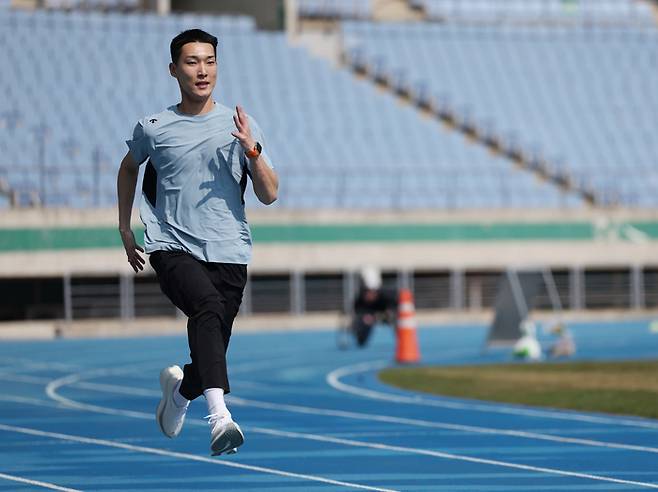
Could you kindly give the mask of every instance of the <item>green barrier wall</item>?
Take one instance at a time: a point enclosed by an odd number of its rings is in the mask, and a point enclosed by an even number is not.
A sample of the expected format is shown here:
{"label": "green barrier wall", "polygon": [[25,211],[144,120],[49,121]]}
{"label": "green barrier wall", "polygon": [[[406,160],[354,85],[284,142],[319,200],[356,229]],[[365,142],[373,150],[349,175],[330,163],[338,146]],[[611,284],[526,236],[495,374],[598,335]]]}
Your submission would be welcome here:
{"label": "green barrier wall", "polygon": [[[366,225],[357,224],[309,225],[295,225],[257,224],[252,226],[254,241],[258,243],[315,243],[348,242],[433,242],[480,241],[586,241],[594,239],[596,232],[591,223],[586,222],[558,223],[424,224],[388,224]],[[122,247],[117,229],[108,227],[88,228],[0,229],[0,252],[109,248]],[[658,222],[635,222],[617,226],[616,234],[623,239],[625,228],[631,227],[653,239],[658,238]],[[143,229],[134,229],[139,243],[143,242]]]}

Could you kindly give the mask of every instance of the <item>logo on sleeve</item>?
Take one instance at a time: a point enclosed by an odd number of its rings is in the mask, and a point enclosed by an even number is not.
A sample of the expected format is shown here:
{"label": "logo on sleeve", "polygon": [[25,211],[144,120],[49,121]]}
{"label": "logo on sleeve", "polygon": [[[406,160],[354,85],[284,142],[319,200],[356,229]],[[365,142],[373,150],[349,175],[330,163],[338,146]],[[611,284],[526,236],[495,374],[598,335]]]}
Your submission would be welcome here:
{"label": "logo on sleeve", "polygon": [[148,120],[150,121],[149,122],[152,124],[158,121],[156,120],[158,119],[153,118]]}

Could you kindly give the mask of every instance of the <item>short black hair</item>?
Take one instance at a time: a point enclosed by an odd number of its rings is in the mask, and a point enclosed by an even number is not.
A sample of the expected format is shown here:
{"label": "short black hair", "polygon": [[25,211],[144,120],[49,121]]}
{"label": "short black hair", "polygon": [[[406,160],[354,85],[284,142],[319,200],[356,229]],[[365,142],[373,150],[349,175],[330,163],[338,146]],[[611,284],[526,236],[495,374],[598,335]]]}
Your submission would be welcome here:
{"label": "short black hair", "polygon": [[216,56],[217,47],[218,41],[216,37],[200,29],[190,29],[182,32],[173,38],[170,45],[171,61],[176,64],[184,45],[191,42],[198,42],[212,44]]}

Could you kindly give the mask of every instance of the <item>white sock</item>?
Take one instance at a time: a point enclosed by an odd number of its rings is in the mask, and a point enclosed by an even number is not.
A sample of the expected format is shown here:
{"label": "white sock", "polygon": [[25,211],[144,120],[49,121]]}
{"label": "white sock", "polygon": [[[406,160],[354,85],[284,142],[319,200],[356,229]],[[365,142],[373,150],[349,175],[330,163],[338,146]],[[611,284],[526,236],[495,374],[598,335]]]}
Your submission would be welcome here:
{"label": "white sock", "polygon": [[221,388],[208,388],[203,392],[207,402],[209,413],[209,415],[226,415],[230,416],[230,413],[227,408],[224,399],[224,390]]}
{"label": "white sock", "polygon": [[174,403],[178,408],[186,407],[188,406],[190,401],[180,394],[179,390],[182,381],[179,381],[174,388],[173,393],[173,397]]}

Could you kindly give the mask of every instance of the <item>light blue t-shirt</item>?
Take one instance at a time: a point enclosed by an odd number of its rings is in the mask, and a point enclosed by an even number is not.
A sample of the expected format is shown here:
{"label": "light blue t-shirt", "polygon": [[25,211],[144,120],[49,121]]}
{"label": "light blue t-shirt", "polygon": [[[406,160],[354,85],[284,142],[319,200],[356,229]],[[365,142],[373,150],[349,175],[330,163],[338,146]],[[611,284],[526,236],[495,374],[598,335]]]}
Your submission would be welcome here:
{"label": "light blue t-shirt", "polygon": [[[175,106],[141,120],[135,126],[132,139],[126,142],[134,159],[141,164],[149,158],[145,172],[140,214],[145,227],[145,250],[148,254],[158,250],[184,250],[201,261],[246,264],[251,260],[251,233],[246,219],[243,196],[246,186],[250,163],[237,139],[230,134],[236,130],[233,118],[234,110],[217,103],[210,112],[200,115],[187,115],[179,112]],[[248,117],[252,136],[264,146],[263,135],[255,120]],[[270,159],[263,153],[266,162],[271,165]]]}

